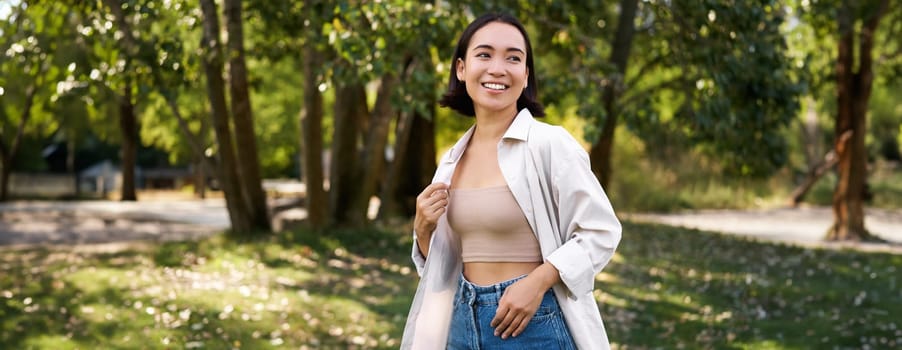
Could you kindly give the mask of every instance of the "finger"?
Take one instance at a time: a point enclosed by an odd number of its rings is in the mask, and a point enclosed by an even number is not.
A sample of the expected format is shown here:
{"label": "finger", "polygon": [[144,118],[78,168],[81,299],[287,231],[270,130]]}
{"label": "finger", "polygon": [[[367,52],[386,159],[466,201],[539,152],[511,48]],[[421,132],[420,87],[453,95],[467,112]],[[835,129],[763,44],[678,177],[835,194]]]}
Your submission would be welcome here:
{"label": "finger", "polygon": [[417,201],[418,210],[425,212],[434,212],[437,208],[447,206],[447,199],[439,197],[432,198],[431,196],[427,198],[419,198]]}
{"label": "finger", "polygon": [[424,208],[423,212],[429,214],[433,214],[445,209],[446,208],[448,203],[444,200],[440,200],[430,204]]}
{"label": "finger", "polygon": [[496,336],[501,336],[508,328],[513,322],[515,316],[513,312],[508,312],[507,314],[498,325],[495,329],[494,334]]}
{"label": "finger", "polygon": [[432,211],[430,217],[429,217],[431,221],[437,221],[438,218],[445,212],[446,208],[444,207],[438,207]]}
{"label": "finger", "polygon": [[427,198],[426,203],[431,207],[440,206],[444,206],[448,205],[448,197],[438,196],[433,196],[428,199]]}
{"label": "finger", "polygon": [[440,182],[435,183],[431,184],[425,188],[423,192],[427,193],[431,196],[437,193],[446,193],[448,186],[447,184]]}
{"label": "finger", "polygon": [[522,315],[518,315],[513,318],[511,322],[506,329],[503,329],[501,338],[506,339],[514,333],[514,332],[519,326],[522,321],[525,317]]}
{"label": "finger", "polygon": [[506,316],[508,312],[508,307],[500,305],[499,304],[499,308],[496,310],[496,314],[495,316],[490,323],[491,328],[496,328],[503,320]]}
{"label": "finger", "polygon": [[442,190],[443,191],[437,191],[432,193],[429,198],[431,200],[443,200],[449,198],[449,196],[447,192]]}
{"label": "finger", "polygon": [[431,197],[433,193],[437,191],[447,189],[447,184],[439,182],[428,185],[428,186],[423,189],[417,197],[417,201]]}
{"label": "finger", "polygon": [[523,333],[524,329],[525,330],[532,318],[533,317],[523,317],[520,321],[519,325],[517,325],[517,328],[513,331],[512,336],[515,337]]}

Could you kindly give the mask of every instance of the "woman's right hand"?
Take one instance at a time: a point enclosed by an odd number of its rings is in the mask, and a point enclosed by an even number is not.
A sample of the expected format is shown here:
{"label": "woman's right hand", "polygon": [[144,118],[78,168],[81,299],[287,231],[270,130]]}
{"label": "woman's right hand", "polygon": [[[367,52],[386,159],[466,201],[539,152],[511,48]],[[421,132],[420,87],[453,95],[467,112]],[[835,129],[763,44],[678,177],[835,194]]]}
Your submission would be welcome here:
{"label": "woman's right hand", "polygon": [[416,200],[416,212],[414,222],[414,228],[417,234],[418,241],[425,241],[425,248],[422,242],[418,242],[422,253],[426,257],[428,248],[428,243],[431,238],[432,233],[436,228],[439,217],[445,213],[448,202],[448,184],[438,182],[427,186],[418,196]]}

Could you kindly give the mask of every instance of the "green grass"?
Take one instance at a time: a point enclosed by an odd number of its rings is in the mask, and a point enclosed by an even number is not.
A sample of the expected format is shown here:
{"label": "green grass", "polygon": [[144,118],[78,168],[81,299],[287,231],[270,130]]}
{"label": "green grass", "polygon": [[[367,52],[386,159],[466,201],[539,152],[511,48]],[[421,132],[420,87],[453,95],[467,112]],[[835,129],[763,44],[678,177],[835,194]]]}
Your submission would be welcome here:
{"label": "green grass", "polygon": [[[397,349],[417,278],[408,257],[410,238],[406,232],[344,230],[325,233],[297,231],[263,241],[238,243],[220,236],[201,241],[142,245],[115,252],[57,248],[0,249],[0,349],[52,349],[99,348],[144,349],[200,348],[209,349],[326,348]],[[599,277],[596,291],[611,339],[619,349],[687,348],[752,349],[892,348],[902,345],[902,293],[901,282],[902,255],[811,249],[750,241],[746,239],[655,225],[625,223],[624,239],[614,260]]]}

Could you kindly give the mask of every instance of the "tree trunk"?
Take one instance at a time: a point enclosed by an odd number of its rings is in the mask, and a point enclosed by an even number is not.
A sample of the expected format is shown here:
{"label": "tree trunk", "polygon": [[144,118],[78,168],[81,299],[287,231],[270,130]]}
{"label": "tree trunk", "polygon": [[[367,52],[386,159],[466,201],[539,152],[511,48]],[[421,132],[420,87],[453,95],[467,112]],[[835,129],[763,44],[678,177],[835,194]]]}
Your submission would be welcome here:
{"label": "tree trunk", "polygon": [[8,186],[12,168],[12,159],[4,154],[0,159],[3,162],[0,165],[0,202],[4,202],[8,200],[9,196],[8,191]]}
{"label": "tree trunk", "polygon": [[392,147],[393,151],[393,159],[388,165],[387,174],[382,180],[379,212],[377,217],[383,219],[401,216],[404,214],[401,210],[401,199],[398,195],[397,190],[402,179],[408,181],[408,174],[404,174],[405,166],[408,162],[407,153],[410,147],[410,140],[413,121],[417,116],[411,112],[403,112],[398,115],[396,123],[395,134],[395,142]]}
{"label": "tree trunk", "polygon": [[131,80],[127,79],[120,98],[119,121],[122,138],[121,153],[121,173],[122,179],[121,196],[120,201],[136,201],[136,163],[138,143],[138,126],[132,94],[132,87]]}
{"label": "tree trunk", "polygon": [[[834,151],[830,151],[825,155],[820,163],[811,165],[805,177],[802,181],[791,193],[790,198],[789,205],[793,207],[797,207],[807,193],[813,186],[826,172],[837,164],[838,160]],[[848,137],[851,137],[851,132],[847,133]]]}
{"label": "tree trunk", "polygon": [[222,75],[224,62],[219,39],[220,29],[214,0],[201,0],[201,6],[203,13],[203,22],[204,29],[202,43],[204,53],[201,61],[207,78],[207,93],[211,104],[212,120],[219,150],[219,172],[221,176],[221,184],[224,194],[233,232],[248,232],[252,229],[252,225],[245,201],[237,170],[237,163],[231,133],[230,120],[226,102],[224,82]]}
{"label": "tree trunk", "polygon": [[243,43],[242,0],[225,0],[224,8],[228,37],[227,57],[229,57],[229,81],[231,101],[231,115],[234,122],[237,157],[240,165],[238,169],[241,186],[245,196],[246,204],[253,227],[257,230],[268,232],[271,228],[265,195],[262,186],[262,181],[256,143],[250,97],[248,90],[247,73]]}
{"label": "tree trunk", "polygon": [[366,93],[364,85],[358,83],[344,84],[336,81],[337,88],[335,96],[333,120],[334,129],[331,156],[329,190],[331,219],[333,224],[342,224],[348,222],[354,194],[360,191],[362,173],[359,161],[360,155],[360,148],[361,121],[365,119],[367,115]]}
{"label": "tree trunk", "polygon": [[623,83],[635,31],[634,21],[638,5],[638,0],[621,0],[617,31],[616,31],[611,59],[612,63],[617,67],[617,73],[614,78],[609,80],[608,84],[604,87],[602,99],[606,114],[605,119],[599,139],[594,142],[590,151],[591,167],[602,186],[607,187],[610,182],[612,170],[611,165],[611,156],[619,111],[616,102],[623,89]]}
{"label": "tree trunk", "polygon": [[409,181],[404,181],[399,189],[404,196],[404,210],[409,218],[415,214],[416,206],[416,198],[423,189],[431,183],[437,166],[437,155],[435,129],[436,106],[434,102],[429,116],[419,115],[414,119],[409,149],[407,155],[408,163],[407,170],[401,173],[408,174]]}
{"label": "tree trunk", "polygon": [[308,214],[308,222],[311,227],[316,228],[324,227],[328,220],[328,199],[323,184],[324,180],[322,151],[323,147],[322,127],[323,111],[323,96],[319,89],[319,80],[317,76],[317,70],[322,60],[321,53],[316,50],[315,43],[307,42],[304,46],[303,53],[301,57],[304,78],[303,105],[300,118],[302,133],[300,148],[302,153],[301,161],[303,178],[306,185],[306,196],[305,203]]}
{"label": "tree trunk", "polygon": [[194,193],[196,198],[202,199],[206,198],[206,168],[204,160],[198,158],[195,154],[194,159],[194,181]]}
{"label": "tree trunk", "polygon": [[[0,168],[0,198],[0,202],[8,201],[9,195],[8,186],[15,158],[18,152],[19,146],[24,135],[25,126],[32,115],[31,110],[37,90],[37,84],[33,84],[26,89],[25,99],[19,122],[14,136],[9,146],[6,145],[6,141],[2,137],[0,133]],[[43,73],[42,69],[39,74]]]}
{"label": "tree trunk", "polygon": [[387,73],[382,77],[375,104],[369,119],[368,132],[364,149],[365,153],[363,157],[363,170],[361,190],[356,194],[353,200],[349,224],[358,226],[366,224],[368,219],[367,215],[371,198],[376,194],[383,175],[383,170],[385,162],[385,152],[391,120],[393,116],[390,98],[398,82],[397,74]]}
{"label": "tree trunk", "polygon": [[[409,126],[405,132],[407,140],[402,146],[403,150],[398,151],[396,146],[395,159],[383,189],[382,204],[380,208],[380,217],[412,217],[415,213],[415,205],[416,197],[424,188],[430,184],[436,169],[436,154],[434,124],[432,120],[435,114],[434,108],[430,116],[424,116],[418,113],[413,114]],[[395,139],[401,139],[403,135],[398,135]]]}
{"label": "tree trunk", "polygon": [[853,132],[849,139],[838,137],[835,143],[835,150],[838,160],[838,180],[833,199],[834,223],[827,234],[826,240],[869,240],[873,238],[866,229],[864,223],[864,199],[866,188],[867,156],[865,147],[867,106],[873,82],[872,53],[874,34],[880,19],[888,5],[888,0],[883,0],[880,4],[880,8],[864,21],[859,35],[858,72],[854,71],[855,64],[854,49],[855,34],[854,12],[847,1],[842,4],[843,8],[837,13],[840,35],[836,68],[838,112],[835,127],[835,135],[843,135],[849,131]]}
{"label": "tree trunk", "polygon": [[[412,132],[415,120],[423,117],[412,111],[399,113],[395,129],[395,142],[393,146],[393,160],[388,164],[387,175],[383,177],[381,186],[380,204],[378,218],[405,217],[410,217],[404,208],[406,199],[405,193],[399,190],[402,182],[419,184],[417,174],[411,170],[409,164],[417,164],[416,160],[409,159],[409,154],[416,145],[411,145]],[[407,59],[401,81],[405,83],[418,67],[417,60],[411,57]]]}

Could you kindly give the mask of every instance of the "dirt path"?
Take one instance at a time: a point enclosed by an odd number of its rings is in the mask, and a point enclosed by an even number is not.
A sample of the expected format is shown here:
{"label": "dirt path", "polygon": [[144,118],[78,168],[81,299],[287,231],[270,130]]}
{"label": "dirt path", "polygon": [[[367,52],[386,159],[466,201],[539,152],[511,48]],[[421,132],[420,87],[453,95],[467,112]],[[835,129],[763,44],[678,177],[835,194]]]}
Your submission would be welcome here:
{"label": "dirt path", "polygon": [[869,208],[866,212],[865,226],[874,234],[891,243],[885,244],[851,243],[826,243],[822,239],[833,221],[833,215],[830,208],[816,207],[806,208],[786,208],[748,211],[728,210],[697,211],[671,214],[628,214],[624,217],[637,221],[651,222],[753,237],[759,239],[811,246],[846,248],[895,252],[902,253],[902,211],[894,211]]}
{"label": "dirt path", "polygon": [[41,244],[67,245],[72,244],[92,244],[139,241],[160,241],[194,239],[214,234],[228,227],[229,223],[223,200],[179,200],[128,202],[100,201],[19,201],[0,204],[0,245],[13,246]]}
{"label": "dirt path", "polygon": [[[151,199],[137,202],[95,201],[20,201],[0,204],[0,246],[47,244],[70,245],[141,241],[158,241],[195,239],[218,233],[229,226],[228,216],[222,199],[195,200],[191,199]],[[652,222],[754,237],[758,239],[811,246],[849,248],[902,253],[902,211],[871,209],[867,210],[866,225],[874,234],[894,244],[836,244],[823,242],[822,237],[832,222],[832,213],[829,208],[789,208],[755,211],[719,210],[666,214],[621,214],[623,218],[638,221]],[[306,216],[302,209],[294,208],[279,213],[276,224],[283,220],[294,220]]]}

